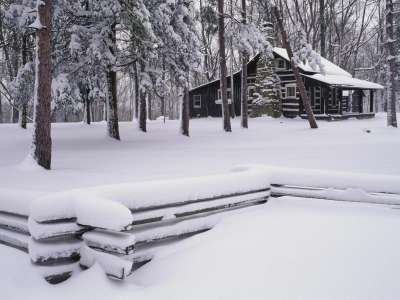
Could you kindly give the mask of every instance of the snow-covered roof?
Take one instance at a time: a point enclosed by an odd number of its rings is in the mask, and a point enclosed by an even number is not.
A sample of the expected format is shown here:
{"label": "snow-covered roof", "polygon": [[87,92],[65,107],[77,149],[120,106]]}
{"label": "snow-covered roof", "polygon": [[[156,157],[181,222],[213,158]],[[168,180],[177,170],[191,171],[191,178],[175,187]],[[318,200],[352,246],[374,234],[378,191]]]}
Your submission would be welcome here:
{"label": "snow-covered roof", "polygon": [[345,76],[335,75],[329,75],[315,74],[313,75],[303,75],[303,76],[322,82],[327,84],[332,85],[338,86],[351,89],[351,88],[366,89],[381,89],[385,88],[382,85],[359,79]]}
{"label": "snow-covered roof", "polygon": [[[338,66],[326,59],[322,57],[321,58],[321,62],[324,67],[324,70],[326,75],[337,75],[349,77],[352,77],[352,75]],[[290,61],[288,55],[287,50],[283,48],[275,47],[274,49],[273,47],[273,52],[285,59],[285,60]],[[310,63],[303,64],[305,63],[300,63],[299,68],[307,72],[321,73],[321,70],[317,69],[313,69],[309,64]],[[314,50],[315,54],[317,54]]]}
{"label": "snow-covered roof", "polygon": [[[341,68],[328,60],[322,57],[321,58],[321,62],[324,68],[324,74],[320,71],[318,66],[317,69],[313,69],[308,63],[303,63],[299,65],[299,68],[303,70],[303,71],[316,73],[312,75],[302,75],[327,84],[332,85],[351,88],[368,89],[381,89],[385,88],[382,85],[371,82],[364,80],[353,78],[351,74]],[[275,47],[272,51],[286,60],[289,61],[289,58],[286,49],[282,48]]]}

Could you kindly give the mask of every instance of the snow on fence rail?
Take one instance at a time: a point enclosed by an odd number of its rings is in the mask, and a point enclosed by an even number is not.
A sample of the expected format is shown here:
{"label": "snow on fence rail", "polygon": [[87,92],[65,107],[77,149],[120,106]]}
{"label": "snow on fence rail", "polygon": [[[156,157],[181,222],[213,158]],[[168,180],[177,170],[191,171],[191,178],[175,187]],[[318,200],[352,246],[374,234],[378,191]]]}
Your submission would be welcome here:
{"label": "snow on fence rail", "polygon": [[123,279],[138,267],[151,260],[165,244],[211,229],[218,221],[222,212],[265,203],[270,195],[277,197],[286,195],[308,198],[400,205],[400,177],[390,176],[377,176],[307,170],[296,170],[267,167],[244,166],[235,168],[231,172],[220,175],[98,187],[45,195],[37,193],[32,194],[32,198],[25,192],[20,198],[16,192],[0,190],[0,242],[28,252],[32,261],[40,272],[49,282],[56,283],[66,279],[79,268],[88,268],[97,262],[111,278]]}
{"label": "snow on fence rail", "polygon": [[220,220],[215,214],[235,209],[265,203],[270,195],[270,186],[267,170],[258,168],[238,170],[220,175],[202,177],[107,186],[43,195],[34,200],[24,197],[18,204],[18,197],[13,196],[14,204],[9,201],[0,202],[0,242],[28,252],[32,261],[49,282],[56,283],[67,279],[77,269],[77,265],[87,269],[97,261],[111,278],[124,279],[137,267],[151,260],[160,245],[168,241],[173,241],[211,229]]}

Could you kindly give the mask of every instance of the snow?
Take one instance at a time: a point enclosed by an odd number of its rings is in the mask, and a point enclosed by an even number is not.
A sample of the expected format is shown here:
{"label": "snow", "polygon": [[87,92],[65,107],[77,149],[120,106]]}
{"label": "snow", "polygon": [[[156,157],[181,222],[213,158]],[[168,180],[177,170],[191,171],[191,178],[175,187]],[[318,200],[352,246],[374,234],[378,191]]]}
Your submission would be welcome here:
{"label": "snow", "polygon": [[77,217],[77,222],[80,224],[101,228],[119,231],[123,230],[131,224],[133,220],[130,210],[124,206],[116,202],[110,201],[105,201],[101,199],[94,198],[90,198],[83,201],[75,201],[75,209]]}
{"label": "snow", "polygon": [[[375,119],[363,120],[349,120],[338,122],[319,122],[320,129],[311,132],[304,120],[273,119],[267,118],[251,119],[250,130],[241,130],[239,119],[233,120],[233,133],[228,135],[221,131],[220,126],[221,120],[211,118],[191,121],[191,139],[186,139],[179,135],[179,121],[167,121],[166,125],[159,121],[149,122],[149,131],[146,135],[138,131],[133,123],[120,123],[122,142],[111,141],[105,135],[106,123],[94,123],[91,127],[80,124],[54,124],[52,129],[54,145],[53,160],[53,168],[52,172],[22,170],[17,167],[29,151],[32,126],[26,131],[21,130],[15,125],[0,125],[0,188],[1,206],[5,200],[11,205],[20,205],[15,199],[19,197],[31,201],[29,195],[35,193],[41,194],[113,184],[129,184],[137,182],[220,174],[236,165],[249,164],[263,164],[294,169],[313,169],[331,171],[362,173],[376,175],[399,175],[400,163],[396,154],[400,149],[400,132],[386,127],[386,114],[379,114]],[[16,208],[17,212],[24,207],[27,211],[25,204]],[[371,130],[370,134],[364,133],[365,128]],[[13,194],[12,199],[8,202],[9,194]],[[7,195],[2,190],[7,188]]]}
{"label": "snow", "polygon": [[266,191],[262,192],[244,195],[232,197],[217,199],[219,200],[214,200],[196,203],[175,207],[159,209],[133,213],[133,218],[137,223],[141,223],[141,221],[150,219],[154,218],[158,218],[162,217],[162,220],[168,220],[176,218],[177,215],[195,211],[200,211],[204,209],[215,208],[226,206],[226,207],[234,205],[243,205],[246,203],[252,203],[265,199],[270,195],[270,191]]}
{"label": "snow", "polygon": [[[89,270],[78,274],[65,283],[55,286],[46,285],[37,275],[26,255],[12,249],[0,246],[0,264],[4,275],[0,283],[2,294],[7,299],[84,299],[91,298],[100,300],[121,299],[321,299],[398,299],[400,288],[397,282],[400,272],[400,263],[398,259],[400,240],[396,230],[400,224],[399,211],[384,207],[313,200],[286,198],[271,201],[265,206],[249,208],[222,220],[213,230],[175,244],[173,248],[164,249],[154,260],[137,271],[125,282],[108,281],[97,263]],[[24,274],[24,283],[21,285],[21,274]]]}
{"label": "snow", "polygon": [[86,267],[92,267],[97,263],[99,264],[105,273],[114,277],[118,279],[123,279],[131,273],[133,265],[132,261],[125,260],[116,256],[102,252],[97,251],[93,250],[86,246],[82,247],[83,257],[84,255],[83,265]]}
{"label": "snow", "polygon": [[[298,63],[299,68],[307,72],[317,73],[316,74],[310,75],[302,75],[308,77],[321,82],[326,83],[330,85],[336,85],[350,88],[369,89],[381,89],[385,88],[382,85],[351,77],[352,75],[333,63],[328,60],[324,58],[319,56],[315,51],[311,50],[315,55],[319,57],[320,63],[314,65],[312,67],[308,61],[305,65],[303,62]],[[272,51],[289,62],[289,58],[286,49],[282,48],[275,47]],[[318,66],[321,65],[322,67]]]}
{"label": "snow", "polygon": [[[323,72],[317,68],[317,69],[312,68],[309,64],[300,63],[299,66],[302,70],[309,72],[318,72],[323,73],[327,75],[332,75],[341,76],[345,77],[350,78],[352,77],[350,73],[347,72],[338,66],[326,59],[322,57],[321,58],[321,64],[322,64],[324,68]],[[277,47],[273,47],[273,52],[277,54],[283,58],[288,61],[290,61],[286,49]],[[313,52],[316,54],[315,50]]]}
{"label": "snow", "polygon": [[50,243],[46,243],[38,242],[30,238],[29,243],[29,253],[30,257],[34,262],[39,261],[51,259],[64,258],[68,258],[73,255],[80,253],[80,249],[82,245],[82,241],[78,240],[59,241]]}
{"label": "snow", "polygon": [[57,223],[43,224],[36,222],[33,218],[29,218],[28,220],[29,232],[31,236],[37,240],[41,240],[49,238],[62,236],[67,235],[73,235],[84,229],[83,227],[76,224],[76,222],[63,222]]}
{"label": "snow", "polygon": [[[400,194],[400,182],[399,169],[394,166],[393,175],[376,174],[370,173],[372,174],[357,172],[348,172],[327,170],[307,169],[299,169],[276,167],[269,167],[271,174],[271,181],[276,184],[295,186],[344,189],[353,188],[360,188],[368,192],[383,192],[396,194]],[[377,157],[374,159],[378,159],[381,157]]]}
{"label": "snow", "polygon": [[[400,289],[397,280],[400,274],[398,255],[400,248],[400,238],[396,231],[400,224],[399,211],[390,206],[287,198],[271,199],[267,204],[232,212],[232,216],[222,218],[212,230],[146,254],[154,259],[136,272],[124,283],[107,280],[99,261],[88,271],[78,272],[68,281],[55,287],[47,285],[38,275],[25,253],[0,245],[0,288],[5,299],[147,299],[395,299],[399,299]],[[233,122],[233,133],[227,134],[220,130],[221,119],[191,120],[191,139],[179,136],[179,121],[167,121],[166,126],[160,121],[149,122],[147,135],[137,131],[135,124],[121,123],[122,142],[116,142],[106,137],[106,123],[94,123],[91,127],[80,124],[53,124],[52,130],[54,143],[53,170],[48,172],[20,166],[29,151],[32,126],[26,131],[19,130],[16,125],[0,125],[0,210],[30,214],[29,203],[41,201],[42,207],[32,207],[32,214],[46,213],[56,211],[55,219],[66,216],[76,217],[76,212],[70,201],[70,195],[80,191],[80,202],[96,198],[86,198],[102,185],[128,187],[146,180],[150,190],[151,183],[168,180],[170,184],[196,177],[218,178],[218,174],[228,175],[227,183],[236,188],[241,186],[228,178],[249,172],[265,172],[271,174],[262,184],[281,182],[285,184],[342,188],[350,188],[345,196],[365,197],[364,192],[398,192],[400,134],[398,130],[386,127],[386,115],[378,114],[377,118],[368,120],[348,120],[340,122],[319,122],[319,130],[310,130],[304,120],[271,119],[267,118],[251,119],[250,130],[241,130],[238,117]],[[42,249],[42,243],[36,248],[31,246],[37,255],[59,255],[56,248]],[[267,170],[252,170],[252,165],[263,164]],[[17,240],[26,244],[28,237],[19,235]],[[195,196],[200,190],[193,190],[185,196]],[[131,195],[133,205],[142,203]],[[162,215],[169,219],[172,214],[165,210]],[[53,193],[57,193],[57,202],[52,201]],[[89,204],[83,216],[94,206]],[[154,194],[163,192],[153,187]],[[242,183],[247,186],[258,182]]]}
{"label": "snow", "polygon": [[0,211],[3,212],[17,214],[27,216],[30,214],[30,210],[31,202],[35,199],[41,197],[44,193],[33,191],[28,190],[30,189],[17,190],[4,187],[0,187]]}
{"label": "snow", "polygon": [[28,224],[26,217],[22,217],[17,215],[12,215],[1,213],[0,214],[0,227],[4,227],[5,226],[13,229],[19,232],[29,234]]}
{"label": "snow", "polygon": [[135,235],[127,233],[117,233],[98,230],[95,230],[84,233],[82,237],[88,246],[100,247],[112,251],[116,251],[123,254],[125,253],[125,249],[134,245],[136,241]]}
{"label": "snow", "polygon": [[137,243],[140,243],[156,241],[164,238],[169,237],[177,236],[210,229],[214,227],[218,222],[221,218],[218,216],[207,216],[209,217],[195,219],[191,219],[174,224],[170,224],[149,228],[138,229],[130,231],[134,234]]}
{"label": "snow", "polygon": [[379,90],[384,88],[382,85],[364,80],[359,79],[355,78],[350,78],[346,76],[338,75],[329,75],[316,74],[312,75],[305,75],[303,76],[308,77],[321,82],[326,83],[330,85],[335,85],[344,87],[348,88],[369,89],[375,89]]}
{"label": "snow", "polygon": [[0,229],[0,241],[3,242],[11,244],[11,245],[25,249],[28,249],[29,237],[28,235],[21,233],[1,228]]}

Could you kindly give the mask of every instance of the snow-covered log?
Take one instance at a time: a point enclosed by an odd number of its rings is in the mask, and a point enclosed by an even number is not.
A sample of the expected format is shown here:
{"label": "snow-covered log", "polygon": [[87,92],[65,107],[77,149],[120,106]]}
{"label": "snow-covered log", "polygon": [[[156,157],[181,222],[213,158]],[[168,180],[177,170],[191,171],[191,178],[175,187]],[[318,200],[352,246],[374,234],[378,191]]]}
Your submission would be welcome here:
{"label": "snow-covered log", "polygon": [[277,197],[284,196],[292,196],[306,198],[324,199],[329,200],[351,202],[356,202],[376,204],[395,205],[400,205],[400,195],[377,193],[368,193],[361,189],[351,188],[346,189],[324,188],[301,187],[297,186],[288,186],[274,186],[272,189],[272,195]]}
{"label": "snow-covered log", "polygon": [[122,280],[131,274],[133,266],[133,262],[114,255],[94,250],[86,246],[82,247],[82,258],[80,262],[80,265],[85,268],[89,268],[98,263],[104,271],[108,276],[114,279]]}
{"label": "snow-covered log", "polygon": [[0,228],[8,229],[9,230],[24,234],[29,235],[28,223],[28,219],[25,217],[17,215],[5,213],[0,213]]}
{"label": "snow-covered log", "polygon": [[44,242],[40,242],[30,239],[29,242],[29,254],[31,259],[35,264],[40,265],[57,265],[76,262],[80,260],[80,250],[82,245],[82,241],[74,239],[62,241],[53,242],[49,243]]}
{"label": "snow-covered log", "polygon": [[[65,222],[43,223],[39,223],[32,219],[34,218],[29,218],[28,220],[29,232],[34,239],[38,241],[41,241],[53,239],[62,239],[75,237],[80,235],[89,229],[79,225],[75,222]],[[1,217],[0,220],[1,223]]]}
{"label": "snow-covered log", "polygon": [[21,250],[25,252],[28,252],[29,235],[5,229],[0,228],[0,244],[6,245]]}
{"label": "snow-covered log", "polygon": [[109,232],[102,230],[94,230],[86,233],[82,236],[87,246],[91,248],[106,252],[127,255],[133,253],[135,242],[136,244],[136,239],[135,235],[127,233],[123,233]]}

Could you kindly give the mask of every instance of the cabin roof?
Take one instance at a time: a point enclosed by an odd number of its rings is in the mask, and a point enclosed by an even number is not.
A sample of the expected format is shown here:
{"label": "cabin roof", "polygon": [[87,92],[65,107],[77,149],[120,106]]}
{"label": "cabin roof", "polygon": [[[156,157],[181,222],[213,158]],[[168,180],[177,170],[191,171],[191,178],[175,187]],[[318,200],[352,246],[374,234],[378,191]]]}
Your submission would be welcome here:
{"label": "cabin roof", "polygon": [[[308,62],[304,63],[301,63],[299,66],[300,69],[306,72],[317,73],[323,73],[326,75],[336,75],[348,77],[352,78],[352,75],[335,64],[328,60],[322,57],[321,58],[321,62],[323,66],[324,70],[324,72],[322,72],[319,68],[319,66],[315,69],[311,67],[311,66]],[[274,47],[273,52],[288,61],[289,61],[289,58],[286,49],[282,48]],[[315,55],[319,55],[313,49],[312,51]]]}
{"label": "cabin roof", "polygon": [[319,74],[307,75],[303,74],[304,77],[307,77],[329,85],[341,87],[345,89],[368,89],[379,90],[384,88],[382,85],[371,82],[364,80],[359,79],[345,76],[335,75],[325,75]]}
{"label": "cabin roof", "polygon": [[[300,69],[309,74],[301,74],[304,76],[329,85],[336,86],[349,89],[355,88],[356,89],[381,89],[385,88],[382,85],[364,80],[353,78],[351,74],[325,58],[321,57],[321,62],[323,66],[323,72],[319,69],[319,65],[315,70],[308,62],[299,64]],[[285,48],[273,47],[273,53],[286,60],[286,61],[290,61],[287,52]],[[190,90],[192,91],[219,81],[220,79],[214,80],[195,87]],[[260,57],[260,54],[257,54],[249,60],[249,64]],[[234,76],[241,73],[241,69],[233,74]],[[313,49],[312,51],[317,55],[317,51],[316,53]],[[229,79],[231,75],[227,77]]]}
{"label": "cabin roof", "polygon": [[[351,74],[341,68],[325,58],[321,57],[321,62],[325,71],[323,73],[317,66],[317,69],[313,69],[308,62],[299,64],[299,68],[302,70],[309,73],[315,73],[310,75],[302,74],[304,76],[332,86],[338,86],[344,88],[353,89],[381,89],[385,88],[382,85],[371,82],[364,80],[353,78]],[[286,49],[282,48],[275,47],[273,50],[274,53],[286,60],[289,61],[289,58]],[[317,54],[314,50],[312,51]]]}

